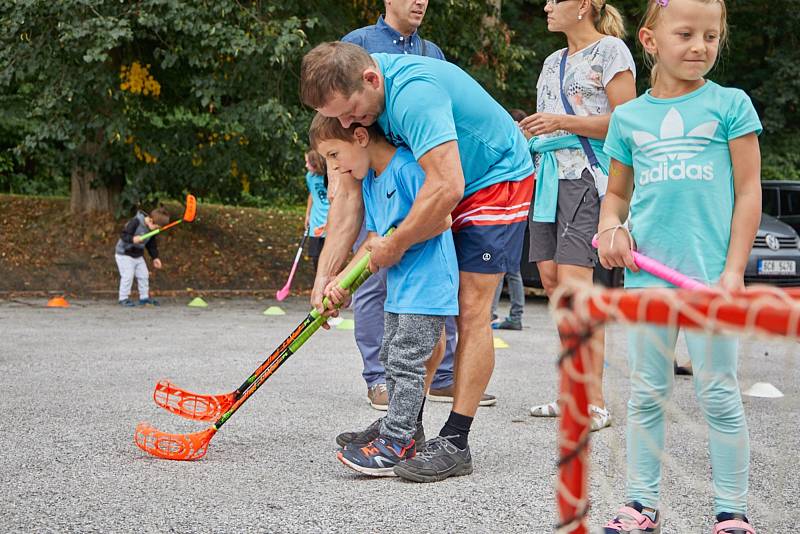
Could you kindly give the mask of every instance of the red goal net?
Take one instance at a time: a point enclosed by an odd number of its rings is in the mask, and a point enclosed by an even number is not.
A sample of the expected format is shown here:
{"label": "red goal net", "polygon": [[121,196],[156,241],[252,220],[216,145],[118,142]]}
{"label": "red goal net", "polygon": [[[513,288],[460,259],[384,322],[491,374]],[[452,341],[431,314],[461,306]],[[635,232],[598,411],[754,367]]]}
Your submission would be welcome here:
{"label": "red goal net", "polygon": [[[559,516],[558,533],[587,533],[590,496],[590,429],[590,418],[587,389],[593,379],[588,372],[600,349],[591,335],[599,328],[617,325],[606,333],[609,339],[619,334],[618,330],[644,324],[741,336],[781,338],[785,359],[777,361],[793,362],[800,353],[800,289],[785,290],[768,287],[755,287],[734,295],[718,293],[667,289],[625,290],[594,287],[567,287],[560,290],[553,302],[552,310],[562,338],[562,351],[559,359],[561,418],[558,437],[559,455],[559,469],[557,483],[557,501]],[[624,427],[621,422],[616,427],[603,432],[615,432],[617,443],[625,443]],[[674,359],[676,353],[665,350],[665,357]],[[614,494],[617,486],[607,485]],[[796,432],[797,419],[791,424]],[[625,462],[624,454],[619,454],[621,461]],[[598,478],[603,475],[600,467]],[[619,376],[626,374],[620,369]]]}

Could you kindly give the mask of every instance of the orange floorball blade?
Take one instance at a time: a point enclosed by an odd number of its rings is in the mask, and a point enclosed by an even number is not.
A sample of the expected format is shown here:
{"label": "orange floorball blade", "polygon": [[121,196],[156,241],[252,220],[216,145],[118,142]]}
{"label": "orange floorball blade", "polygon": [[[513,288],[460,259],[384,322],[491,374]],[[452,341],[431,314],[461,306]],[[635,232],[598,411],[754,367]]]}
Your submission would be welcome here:
{"label": "orange floorball blade", "polygon": [[234,393],[215,395],[207,395],[194,393],[176,386],[167,380],[162,380],[156,384],[153,396],[154,402],[159,406],[177,415],[191,420],[202,421],[215,421],[231,407],[235,401]]}
{"label": "orange floorball blade", "polygon": [[186,205],[184,214],[182,218],[184,222],[191,222],[195,219],[196,213],[196,198],[192,195],[188,193],[186,201]]}
{"label": "orange floorball blade", "polygon": [[203,457],[207,450],[208,444],[217,430],[213,427],[203,431],[190,434],[171,434],[159,431],[148,423],[138,423],[135,432],[134,441],[139,448],[151,455],[160,458],[170,460],[197,460]]}

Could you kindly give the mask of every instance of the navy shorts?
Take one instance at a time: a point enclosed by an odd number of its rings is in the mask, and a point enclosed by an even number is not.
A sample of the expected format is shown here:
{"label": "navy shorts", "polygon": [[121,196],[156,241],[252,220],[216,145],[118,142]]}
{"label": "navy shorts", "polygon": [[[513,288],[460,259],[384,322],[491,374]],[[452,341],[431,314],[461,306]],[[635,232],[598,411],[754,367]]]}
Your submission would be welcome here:
{"label": "navy shorts", "polygon": [[497,183],[480,190],[462,200],[452,213],[453,221],[452,229],[460,271],[478,273],[493,274],[518,271],[520,265],[524,236],[533,190],[533,175],[519,181],[513,182],[509,181]]}

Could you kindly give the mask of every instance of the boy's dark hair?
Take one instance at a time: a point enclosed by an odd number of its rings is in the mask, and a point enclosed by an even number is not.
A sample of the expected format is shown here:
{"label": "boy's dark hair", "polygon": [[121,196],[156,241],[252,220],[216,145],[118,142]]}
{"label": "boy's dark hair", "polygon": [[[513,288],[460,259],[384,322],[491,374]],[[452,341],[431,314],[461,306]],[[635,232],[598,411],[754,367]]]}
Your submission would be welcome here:
{"label": "boy's dark hair", "polygon": [[170,214],[164,206],[159,206],[151,211],[149,215],[153,222],[159,226],[164,226],[170,222]]}
{"label": "boy's dark hair", "polygon": [[376,122],[369,126],[364,126],[355,122],[348,128],[344,128],[337,118],[330,118],[317,113],[313,119],[309,131],[309,142],[312,148],[316,150],[320,142],[328,140],[341,140],[350,143],[354,143],[355,133],[355,129],[361,127],[366,128],[371,138],[378,137],[384,138],[384,134]]}
{"label": "boy's dark hair", "polygon": [[528,115],[526,112],[520,109],[516,108],[513,108],[509,110],[510,114],[515,121],[519,122],[527,117]]}
{"label": "boy's dark hair", "polygon": [[302,61],[300,86],[301,100],[305,105],[317,109],[324,106],[331,97],[338,93],[345,98],[349,98],[354,92],[361,90],[363,86],[362,75],[364,70],[375,65],[371,57],[362,47],[349,43],[336,41],[320,44],[305,55]]}
{"label": "boy's dark hair", "polygon": [[313,150],[308,150],[305,154],[312,166],[316,168],[317,172],[321,175],[325,176],[327,172],[326,164],[325,160],[317,151],[312,149]]}

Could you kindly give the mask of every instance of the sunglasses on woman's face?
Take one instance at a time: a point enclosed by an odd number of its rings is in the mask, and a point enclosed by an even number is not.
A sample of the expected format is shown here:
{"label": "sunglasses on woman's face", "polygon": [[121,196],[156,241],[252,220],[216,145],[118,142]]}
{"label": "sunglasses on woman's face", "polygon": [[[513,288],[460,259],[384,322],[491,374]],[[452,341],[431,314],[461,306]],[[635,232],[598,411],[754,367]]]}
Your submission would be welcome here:
{"label": "sunglasses on woman's face", "polygon": [[560,3],[566,2],[571,0],[546,0],[546,4],[554,7],[555,6]]}

